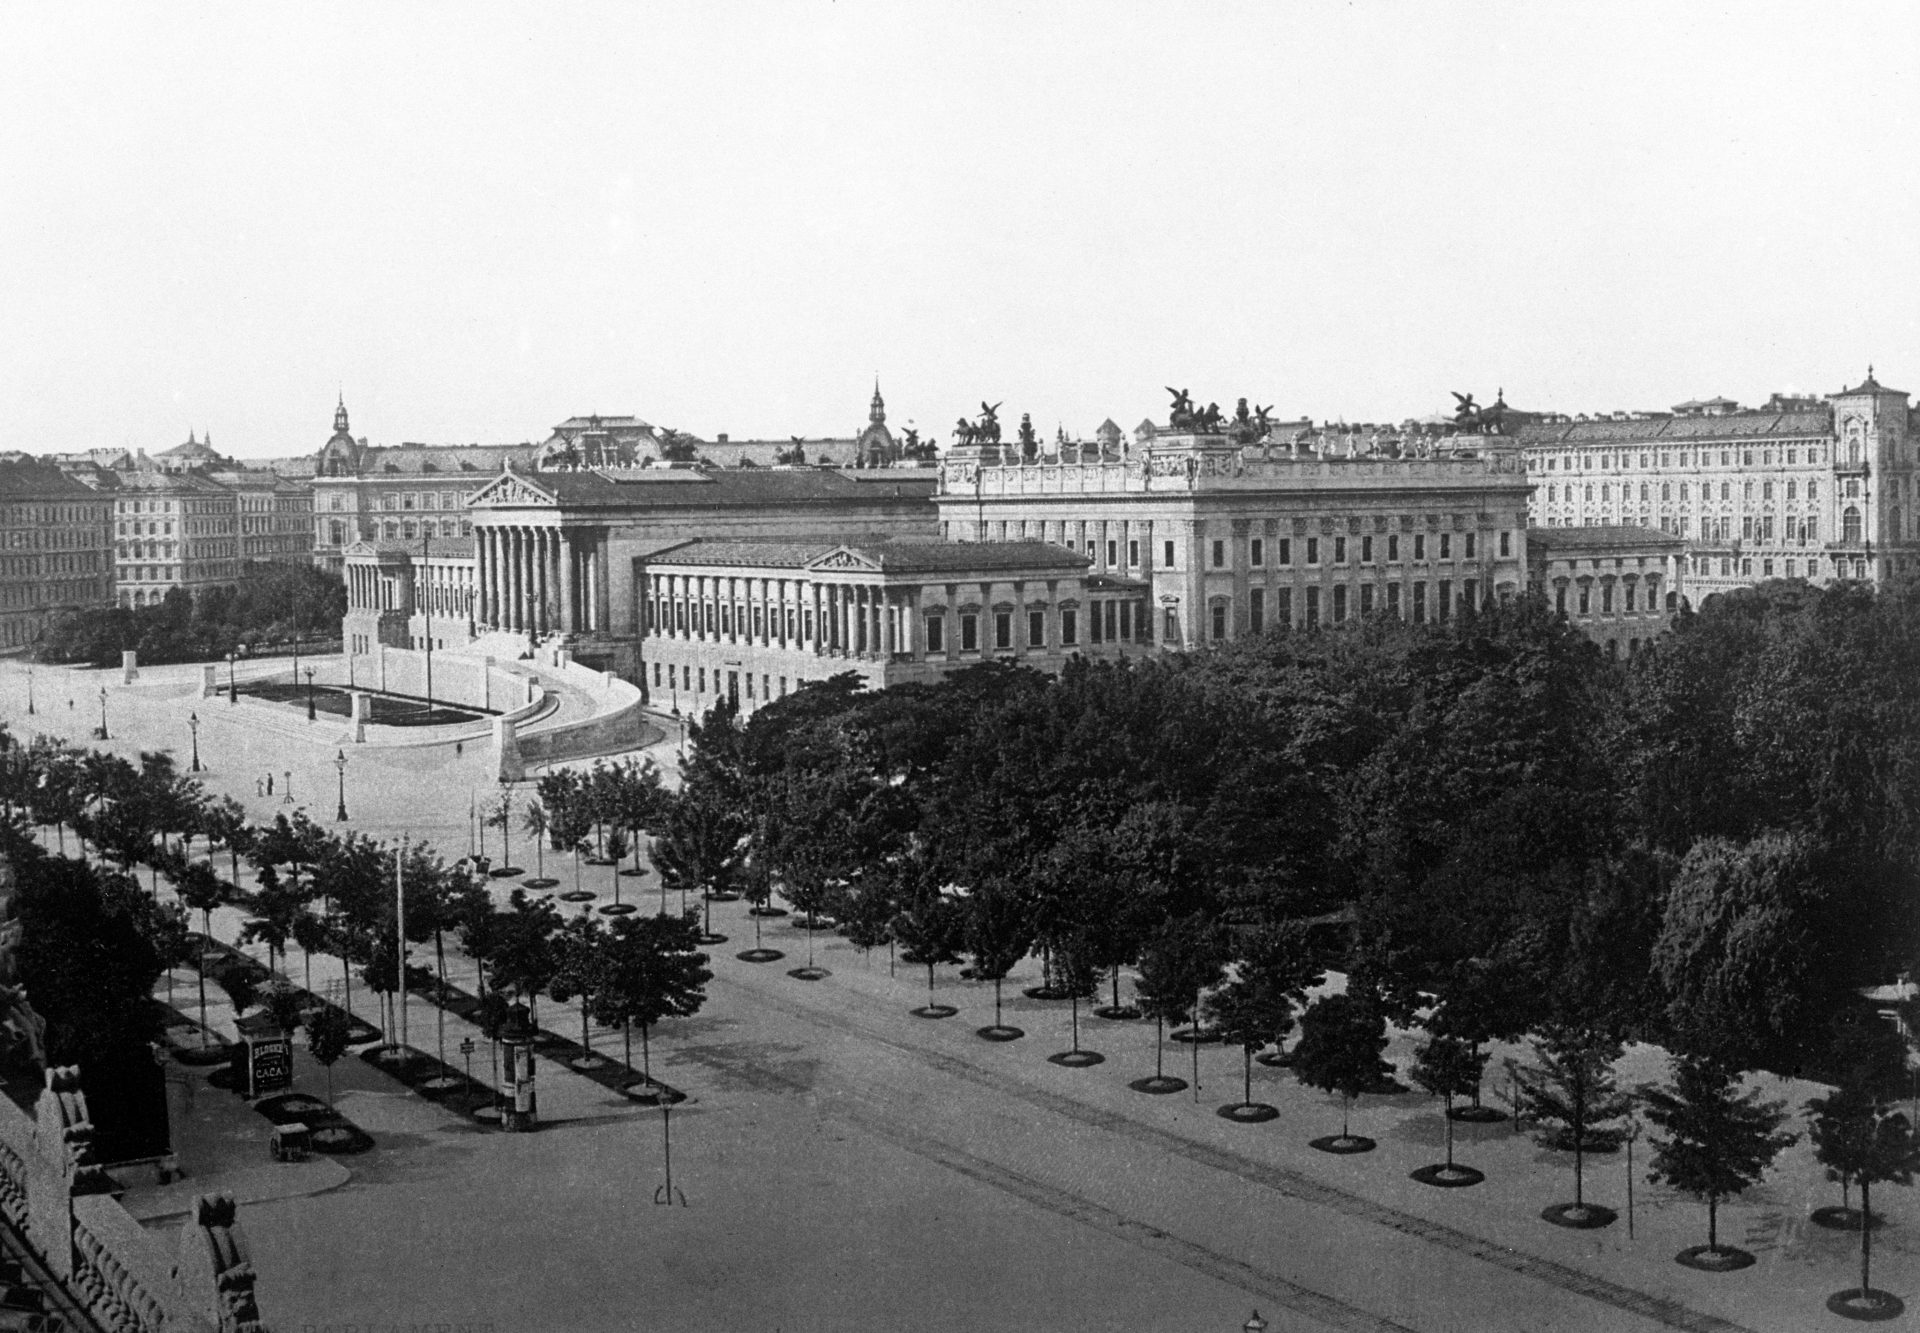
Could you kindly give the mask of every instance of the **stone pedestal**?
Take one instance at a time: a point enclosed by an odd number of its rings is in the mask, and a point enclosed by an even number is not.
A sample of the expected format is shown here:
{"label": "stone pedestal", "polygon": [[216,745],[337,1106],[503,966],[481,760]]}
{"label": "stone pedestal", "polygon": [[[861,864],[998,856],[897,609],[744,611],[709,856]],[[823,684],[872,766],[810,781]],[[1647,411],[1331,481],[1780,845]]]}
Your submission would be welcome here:
{"label": "stone pedestal", "polygon": [[217,696],[221,690],[217,680],[217,665],[210,663],[202,666],[201,698],[211,698]]}
{"label": "stone pedestal", "polygon": [[138,679],[137,654],[134,650],[124,650],[122,656],[123,684],[132,684]]}
{"label": "stone pedestal", "polygon": [[350,693],[351,711],[350,717],[353,743],[359,744],[365,742],[365,730],[370,714],[370,698],[365,691],[354,691]]}
{"label": "stone pedestal", "polygon": [[517,742],[517,728],[509,718],[497,717],[493,721],[493,744],[495,764],[495,779],[500,782],[515,783],[524,781],[526,776],[525,765]]}

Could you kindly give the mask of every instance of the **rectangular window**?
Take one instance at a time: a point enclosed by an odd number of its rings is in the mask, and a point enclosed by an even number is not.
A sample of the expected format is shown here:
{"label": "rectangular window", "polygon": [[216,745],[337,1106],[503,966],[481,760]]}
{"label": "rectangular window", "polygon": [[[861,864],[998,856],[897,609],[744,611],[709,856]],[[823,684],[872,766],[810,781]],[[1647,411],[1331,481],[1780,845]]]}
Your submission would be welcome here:
{"label": "rectangular window", "polygon": [[1221,540],[1214,540],[1211,545],[1212,567],[1221,569],[1225,564],[1225,542]]}
{"label": "rectangular window", "polygon": [[1467,609],[1477,609],[1479,605],[1478,596],[1478,581],[1470,579],[1464,581],[1462,598],[1463,604]]}
{"label": "rectangular window", "polygon": [[1117,617],[1118,613],[1118,603],[1108,602],[1103,605],[1101,612],[1105,637],[1108,642],[1118,641]]}
{"label": "rectangular window", "polygon": [[1387,540],[1387,562],[1396,562],[1400,559],[1399,548],[1399,535],[1390,535]]}
{"label": "rectangular window", "polygon": [[706,693],[706,669],[702,666],[698,671],[698,693]]}
{"label": "rectangular window", "polygon": [[1249,627],[1252,634],[1264,633],[1265,625],[1264,611],[1265,589],[1255,588],[1250,590],[1249,611]]}
{"label": "rectangular window", "polygon": [[1318,627],[1320,623],[1320,589],[1316,587],[1308,587],[1305,591],[1305,624],[1308,629],[1313,629]]}
{"label": "rectangular window", "polygon": [[1448,579],[1438,580],[1437,599],[1437,611],[1438,619],[1443,622],[1448,621],[1452,614],[1452,581]]}
{"label": "rectangular window", "polygon": [[1250,540],[1249,551],[1249,562],[1252,567],[1258,568],[1264,566],[1264,544],[1262,539],[1254,538]]}
{"label": "rectangular window", "polygon": [[1360,588],[1360,613],[1363,617],[1371,613],[1374,608],[1375,587],[1371,584],[1363,584]]}
{"label": "rectangular window", "polygon": [[1333,557],[1333,563],[1342,564],[1347,561],[1347,539],[1343,536],[1334,538]]}
{"label": "rectangular window", "polygon": [[1292,600],[1291,589],[1284,588],[1276,590],[1275,619],[1277,628],[1283,631],[1291,629],[1292,611]]}
{"label": "rectangular window", "polygon": [[1504,530],[1499,533],[1499,555],[1504,558],[1511,556],[1511,532]]}
{"label": "rectangular window", "polygon": [[1397,617],[1400,613],[1400,598],[1401,586],[1396,583],[1388,583],[1386,587],[1386,608],[1389,613]]}
{"label": "rectangular window", "polygon": [[994,641],[996,650],[1008,649],[1012,646],[1011,623],[1011,612],[994,612]]}
{"label": "rectangular window", "polygon": [[978,616],[974,614],[964,614],[960,617],[961,629],[961,650],[965,652],[978,651]]}
{"label": "rectangular window", "polygon": [[1140,561],[1140,544],[1138,540],[1128,540],[1128,568],[1138,568]]}
{"label": "rectangular window", "polygon": [[1335,624],[1343,623],[1347,617],[1348,607],[1348,588],[1344,585],[1336,585],[1332,591],[1332,619]]}
{"label": "rectangular window", "polygon": [[1588,615],[1591,611],[1591,585],[1584,582],[1580,585],[1578,600],[1578,615]]}
{"label": "rectangular window", "polygon": [[1134,637],[1133,609],[1135,605],[1130,602],[1123,602],[1118,605],[1119,625],[1119,642],[1131,642]]}
{"label": "rectangular window", "polygon": [[1306,541],[1305,563],[1309,565],[1316,565],[1320,563],[1319,550],[1319,539],[1315,537],[1309,537]]}
{"label": "rectangular window", "polygon": [[[944,643],[943,639],[944,619],[942,615],[927,615],[924,619],[924,641],[927,653],[944,653]],[[808,616],[810,621],[811,614],[809,611]]]}
{"label": "rectangular window", "polygon": [[1112,568],[1118,566],[1118,541],[1114,539],[1109,539],[1106,544],[1107,567]]}
{"label": "rectangular window", "polygon": [[1373,545],[1373,539],[1371,535],[1362,537],[1361,550],[1361,562],[1370,563],[1374,560]]}
{"label": "rectangular window", "polygon": [[1177,642],[1179,634],[1177,608],[1168,607],[1164,609],[1163,626],[1163,642],[1168,643]]}
{"label": "rectangular window", "polygon": [[1438,557],[1443,560],[1451,559],[1451,533],[1441,533],[1439,539],[1439,548]]}
{"label": "rectangular window", "polygon": [[1216,641],[1223,641],[1226,637],[1228,608],[1226,604],[1217,602],[1211,606],[1211,636]]}
{"label": "rectangular window", "polygon": [[1175,564],[1175,543],[1171,540],[1165,540],[1163,544],[1163,568],[1172,569]]}
{"label": "rectangular window", "polygon": [[1476,556],[1476,542],[1477,534],[1470,532],[1464,536],[1464,556],[1470,560]]}
{"label": "rectangular window", "polygon": [[1291,538],[1281,538],[1278,543],[1278,564],[1284,567],[1292,564]]}
{"label": "rectangular window", "polygon": [[1426,557],[1426,543],[1424,534],[1416,534],[1414,540],[1413,559],[1417,561],[1424,561]]}
{"label": "rectangular window", "polygon": [[1061,636],[1062,647],[1071,647],[1077,644],[1077,611],[1068,607],[1060,612]]}
{"label": "rectangular window", "polygon": [[1045,616],[1043,611],[1029,611],[1028,624],[1027,647],[1039,649],[1045,647]]}

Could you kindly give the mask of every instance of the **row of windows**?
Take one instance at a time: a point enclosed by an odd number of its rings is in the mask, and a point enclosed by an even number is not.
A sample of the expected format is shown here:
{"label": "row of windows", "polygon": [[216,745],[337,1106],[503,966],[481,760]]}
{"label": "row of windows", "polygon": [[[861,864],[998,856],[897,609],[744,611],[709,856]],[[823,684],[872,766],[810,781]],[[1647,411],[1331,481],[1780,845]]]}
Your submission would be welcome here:
{"label": "row of windows", "polygon": [[12,525],[32,524],[39,525],[66,524],[98,524],[104,521],[104,502],[100,505],[9,505],[0,511],[0,520]]}
{"label": "row of windows", "polygon": [[[1612,483],[1599,483],[1596,497],[1596,483],[1586,483],[1582,489],[1568,484],[1564,489],[1564,498],[1569,501],[1577,499],[1608,501],[1614,498]],[[1759,482],[1759,500],[1768,501],[1775,499],[1775,482]],[[1674,497],[1675,483],[1660,483],[1659,500],[1669,503]],[[1677,499],[1685,504],[1692,498],[1690,482],[1679,482]],[[1756,499],[1756,483],[1749,481],[1743,484],[1742,498],[1749,503]],[[1818,500],[1818,483],[1809,479],[1805,486],[1805,497],[1809,502]],[[1799,498],[1797,481],[1790,480],[1785,483],[1785,498],[1790,501]],[[1638,498],[1643,503],[1651,501],[1651,483],[1639,483]],[[1713,500],[1711,483],[1699,483],[1699,498],[1704,502]],[[1719,500],[1730,501],[1732,497],[1731,484],[1723,481],[1719,486]],[[1560,500],[1560,487],[1549,483],[1546,497],[1549,503]],[[1620,483],[1618,499],[1633,499],[1631,483]],[[1853,495],[1859,493],[1856,480],[1849,482]]]}
{"label": "row of windows", "polygon": [[[1586,452],[1545,456],[1544,471],[1596,470],[1614,470],[1616,456],[1621,469],[1644,469],[1653,468],[1656,456],[1659,469],[1715,466],[1732,467],[1737,456],[1740,466],[1775,466],[1776,450],[1771,448],[1718,449],[1692,449],[1607,453]],[[1809,445],[1804,448],[1797,446],[1778,451],[1784,466],[1799,466],[1803,454],[1807,465],[1818,465],[1823,461],[1824,451],[1820,446]],[[1541,459],[1534,457],[1528,459],[1530,467],[1540,467]]]}

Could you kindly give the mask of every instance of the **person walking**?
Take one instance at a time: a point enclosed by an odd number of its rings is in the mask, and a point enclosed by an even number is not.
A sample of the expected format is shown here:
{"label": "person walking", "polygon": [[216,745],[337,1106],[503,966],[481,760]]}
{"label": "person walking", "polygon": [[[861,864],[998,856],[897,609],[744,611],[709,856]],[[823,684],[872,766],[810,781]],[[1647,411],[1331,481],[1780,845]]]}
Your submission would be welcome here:
{"label": "person walking", "polygon": [[270,797],[274,794],[274,779],[273,775],[270,771],[265,777],[265,794]]}

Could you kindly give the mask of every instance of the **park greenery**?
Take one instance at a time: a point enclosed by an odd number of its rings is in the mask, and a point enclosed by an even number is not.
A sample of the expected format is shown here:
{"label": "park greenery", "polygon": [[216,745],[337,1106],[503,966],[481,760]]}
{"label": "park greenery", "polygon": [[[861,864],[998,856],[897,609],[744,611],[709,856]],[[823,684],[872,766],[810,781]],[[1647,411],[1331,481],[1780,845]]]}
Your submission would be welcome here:
{"label": "park greenery", "polygon": [[338,576],[308,565],[255,563],[237,583],[209,586],[191,594],[184,588],[170,589],[159,604],[143,607],[107,607],[68,611],[50,620],[36,653],[44,661],[102,667],[119,665],[124,651],[135,650],[141,663],[156,664],[224,659],[227,654],[292,643],[301,639],[337,639],[346,604],[344,583]]}
{"label": "park greenery", "polygon": [[[994,989],[994,1035],[1004,1038],[1000,985],[1023,959],[1039,959],[1037,996],[1074,1005],[1106,987],[1120,1012],[1240,1049],[1247,1112],[1255,1053],[1272,1048],[1303,1083],[1340,1096],[1342,1151],[1365,1143],[1345,1123],[1354,1099],[1400,1089],[1383,1057],[1389,1024],[1424,1032],[1411,1080],[1477,1110],[1490,1044],[1528,1044],[1508,1069],[1514,1109],[1575,1166],[1570,1225],[1604,1224],[1583,1195],[1584,1154],[1616,1148],[1635,1099],[1656,1128],[1654,1175],[1708,1205],[1708,1261],[1721,1257],[1717,1207],[1757,1180],[1787,1140],[1783,1110],[1741,1087],[1745,1070],[1808,1077],[1840,1088],[1811,1108],[1815,1152],[1846,1189],[1910,1180],[1914,1136],[1897,1109],[1903,1065],[1858,992],[1920,967],[1920,583],[1880,589],[1775,584],[1718,598],[1631,662],[1614,662],[1538,603],[1522,602],[1420,626],[1374,617],[1321,633],[1254,637],[1208,652],[1126,662],[1074,662],[1058,677],[991,662],[936,682],[869,692],[850,674],[809,685],[744,719],[726,702],[692,725],[677,792],[644,762],[555,771],[476,810],[476,833],[527,834],[544,853],[608,865],[645,846],[661,887],[660,912],[602,921],[520,888],[497,908],[482,861],[325,830],[298,813],[255,826],[156,753],[127,760],[0,732],[0,836],[22,882],[23,965],[62,1059],[110,1060],[127,1034],[152,1038],[147,993],[180,944],[179,912],[158,910],[163,875],[206,931],[220,902],[245,903],[247,942],[338,959],[341,981],[391,995],[398,966],[394,895],[404,885],[407,944],[434,961],[407,984],[444,989],[448,936],[479,964],[483,1005],[576,1005],[586,1047],[592,1022],[640,1031],[644,1082],[656,1023],[698,1011],[710,980],[699,909],[668,912],[666,895],[784,899],[816,925],[927,970],[927,1017],[940,1017],[935,974],[958,964]],[[1671,1082],[1628,1094],[1614,1082],[1617,1056],[1628,1042],[1659,1043],[1676,1057]],[[1157,1062],[1141,1091],[1177,1088]],[[113,980],[83,994],[72,978],[97,972]]]}

